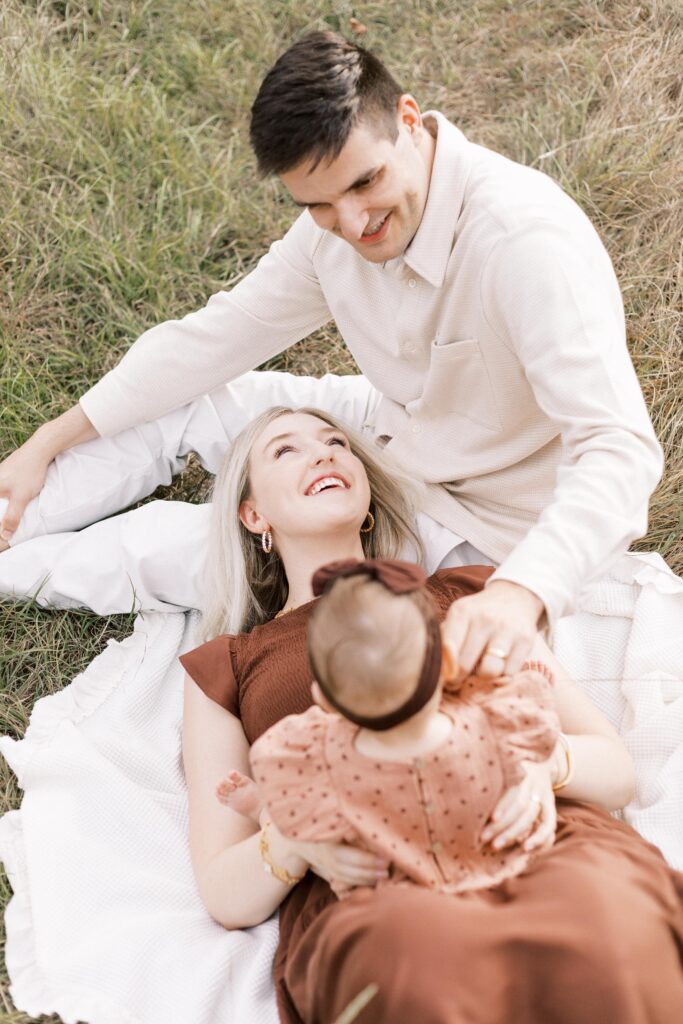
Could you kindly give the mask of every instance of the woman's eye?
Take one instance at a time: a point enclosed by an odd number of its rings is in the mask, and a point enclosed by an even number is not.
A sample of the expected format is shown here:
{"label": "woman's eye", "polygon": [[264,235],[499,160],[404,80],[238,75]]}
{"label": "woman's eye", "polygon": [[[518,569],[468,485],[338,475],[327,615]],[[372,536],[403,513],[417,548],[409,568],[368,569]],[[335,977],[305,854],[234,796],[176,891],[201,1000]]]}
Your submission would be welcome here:
{"label": "woman's eye", "polygon": [[330,438],[328,442],[328,444],[333,444],[335,443],[345,447],[346,443],[345,439],[341,438]]}
{"label": "woman's eye", "polygon": [[274,456],[276,460],[284,452],[289,450],[289,451],[293,450],[292,446],[288,445],[283,445],[276,449]]}

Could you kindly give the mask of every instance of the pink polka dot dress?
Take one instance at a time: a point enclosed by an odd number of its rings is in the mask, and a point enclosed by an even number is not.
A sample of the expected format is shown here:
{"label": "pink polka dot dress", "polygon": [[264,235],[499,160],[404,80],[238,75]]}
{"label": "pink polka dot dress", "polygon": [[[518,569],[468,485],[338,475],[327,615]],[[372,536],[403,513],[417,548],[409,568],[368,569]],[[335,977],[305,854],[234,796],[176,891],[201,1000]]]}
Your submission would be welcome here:
{"label": "pink polka dot dress", "polygon": [[[528,663],[518,674],[490,681],[471,676],[454,695],[445,688],[440,710],[453,722],[447,738],[432,752],[406,761],[390,761],[367,755],[355,748],[359,726],[314,705],[302,714],[285,716],[252,744],[250,755],[253,774],[273,820],[283,834],[300,841],[349,843],[385,856],[392,864],[389,879],[380,879],[378,886],[419,884],[436,891],[453,894],[489,887],[522,872],[538,852],[526,852],[518,845],[498,851],[481,842],[481,831],[503,794],[523,779],[522,760],[543,761],[554,750],[560,726],[553,702],[551,675],[547,667]],[[332,886],[340,899],[353,891],[339,882]]]}

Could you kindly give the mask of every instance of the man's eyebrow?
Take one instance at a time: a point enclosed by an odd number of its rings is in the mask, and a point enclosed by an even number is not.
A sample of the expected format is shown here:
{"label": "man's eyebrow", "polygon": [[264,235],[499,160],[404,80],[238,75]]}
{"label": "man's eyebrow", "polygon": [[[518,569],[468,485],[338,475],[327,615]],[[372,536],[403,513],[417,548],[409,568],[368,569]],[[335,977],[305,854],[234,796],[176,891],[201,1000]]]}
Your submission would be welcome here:
{"label": "man's eyebrow", "polygon": [[[344,194],[359,188],[366,184],[382,169],[382,164],[364,173],[358,178],[345,190]],[[299,207],[307,207],[309,206],[322,205],[315,202],[304,202],[296,200],[292,197],[295,205]]]}
{"label": "man's eyebrow", "polygon": [[[288,432],[274,436],[265,446],[264,453],[275,442],[295,436],[292,432]],[[339,431],[335,428],[331,426],[327,426],[319,429],[319,434],[332,433],[338,433]]]}

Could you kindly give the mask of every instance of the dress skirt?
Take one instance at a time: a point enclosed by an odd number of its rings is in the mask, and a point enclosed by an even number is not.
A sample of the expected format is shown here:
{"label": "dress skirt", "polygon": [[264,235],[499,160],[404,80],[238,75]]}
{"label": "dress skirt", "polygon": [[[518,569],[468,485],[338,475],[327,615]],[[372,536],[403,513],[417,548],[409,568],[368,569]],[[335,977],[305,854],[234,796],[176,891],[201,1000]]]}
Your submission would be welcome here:
{"label": "dress skirt", "polygon": [[300,884],[280,918],[288,937],[274,969],[282,1024],[335,1024],[339,1018],[359,1024],[672,1024],[683,1021],[683,875],[669,868],[659,851],[631,828],[596,806],[573,800],[558,800],[558,825],[555,846],[538,856],[524,873],[492,888],[453,896],[414,887],[361,888],[340,903],[319,877]]}

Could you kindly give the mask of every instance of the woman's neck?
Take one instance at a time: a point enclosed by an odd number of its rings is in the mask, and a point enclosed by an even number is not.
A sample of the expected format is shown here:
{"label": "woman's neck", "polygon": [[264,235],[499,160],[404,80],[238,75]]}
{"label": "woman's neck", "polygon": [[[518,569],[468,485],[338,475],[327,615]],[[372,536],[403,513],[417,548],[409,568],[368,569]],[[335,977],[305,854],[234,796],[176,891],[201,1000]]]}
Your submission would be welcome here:
{"label": "woman's neck", "polygon": [[319,538],[312,537],[303,544],[284,545],[280,551],[288,583],[288,597],[286,606],[288,610],[312,600],[313,596],[311,581],[316,570],[329,562],[349,558],[365,559],[365,555],[357,531],[354,535]]}

